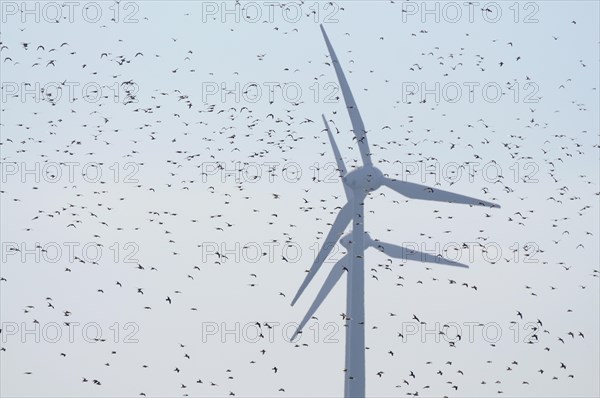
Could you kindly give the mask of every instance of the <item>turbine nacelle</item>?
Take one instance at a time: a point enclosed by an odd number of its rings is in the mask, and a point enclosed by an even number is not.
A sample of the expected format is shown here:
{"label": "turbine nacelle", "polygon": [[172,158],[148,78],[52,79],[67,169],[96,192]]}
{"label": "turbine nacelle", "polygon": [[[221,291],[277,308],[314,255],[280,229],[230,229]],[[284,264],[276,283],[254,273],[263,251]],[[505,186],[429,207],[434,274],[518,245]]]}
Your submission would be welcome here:
{"label": "turbine nacelle", "polygon": [[363,166],[365,167],[360,167],[350,172],[342,178],[345,185],[354,191],[368,192],[376,190],[383,185],[384,179],[383,173],[378,169],[371,166]]}
{"label": "turbine nacelle", "polygon": [[352,241],[352,233],[349,233],[340,238],[339,242],[345,249],[350,250]]}
{"label": "turbine nacelle", "polygon": [[[352,233],[348,233],[340,238],[339,242],[345,249],[350,250],[352,245],[352,240],[353,236]],[[364,232],[364,247],[366,248],[370,245],[372,245],[376,241],[371,238],[368,232]]]}

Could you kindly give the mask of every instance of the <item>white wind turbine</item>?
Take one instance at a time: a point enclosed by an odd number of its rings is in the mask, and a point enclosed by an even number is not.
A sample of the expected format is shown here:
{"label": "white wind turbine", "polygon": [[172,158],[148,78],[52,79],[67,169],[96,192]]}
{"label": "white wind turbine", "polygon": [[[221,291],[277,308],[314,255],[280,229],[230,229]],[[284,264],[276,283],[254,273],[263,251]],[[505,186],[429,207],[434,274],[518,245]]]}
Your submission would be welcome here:
{"label": "white wind turbine", "polygon": [[306,277],[292,301],[294,305],[332,250],[347,226],[353,221],[351,239],[349,235],[341,239],[341,244],[350,251],[335,264],[315,300],[296,331],[292,340],[297,336],[344,273],[347,272],[346,333],[345,352],[345,397],[364,397],[366,393],[365,372],[365,331],[364,327],[365,315],[364,292],[364,252],[366,248],[377,246],[393,257],[407,258],[407,252],[418,257],[417,261],[464,267],[465,265],[425,253],[410,251],[403,247],[375,241],[368,236],[365,243],[364,218],[363,204],[368,193],[384,186],[411,199],[415,199],[494,207],[501,207],[490,202],[433,188],[423,185],[386,178],[378,168],[371,163],[368,143],[363,122],[349,86],[334,50],[322,25],[321,29],[340,85],[356,139],[361,155],[363,166],[348,173],[324,115],[323,118],[336,160],[348,202],[340,210],[321,248]]}

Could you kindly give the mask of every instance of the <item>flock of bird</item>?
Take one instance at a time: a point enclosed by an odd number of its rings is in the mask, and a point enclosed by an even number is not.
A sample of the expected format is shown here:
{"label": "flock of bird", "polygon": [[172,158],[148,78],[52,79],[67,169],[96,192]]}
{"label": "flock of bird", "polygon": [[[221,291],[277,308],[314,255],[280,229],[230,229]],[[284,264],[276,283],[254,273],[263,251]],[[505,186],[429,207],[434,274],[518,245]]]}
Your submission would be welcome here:
{"label": "flock of bird", "polygon": [[[216,283],[204,275],[236,275],[234,286],[221,287],[249,304],[241,305],[253,317],[252,299],[273,304],[279,314],[288,310],[291,293],[312,262],[306,257],[294,263],[288,254],[277,251],[273,263],[286,264],[269,278],[268,254],[263,246],[255,264],[234,262],[236,255],[209,243],[238,239],[249,231],[264,240],[289,248],[303,236],[320,243],[343,200],[341,182],[326,184],[333,160],[319,114],[326,113],[336,138],[343,142],[349,168],[361,164],[341,100],[327,113],[306,102],[219,102],[219,96],[203,101],[198,84],[169,85],[181,81],[243,78],[244,65],[221,64],[220,70],[204,70],[203,58],[208,56],[183,37],[171,37],[163,47],[136,49],[137,39],[131,36],[82,43],[74,39],[29,34],[35,25],[15,30],[10,36],[3,32],[0,55],[3,70],[1,137],[3,241],[25,242],[49,255],[48,236],[66,241],[95,242],[103,257],[91,259],[77,250],[73,262],[63,259],[44,268],[34,290],[28,289],[31,263],[20,244],[3,250],[0,289],[2,289],[2,322],[21,321],[31,325],[55,321],[68,328],[74,322],[92,318],[82,312],[88,298],[97,312],[107,311],[101,303],[133,312],[134,318],[165,318],[176,307],[180,314],[193,313],[192,328],[206,317],[209,299],[197,292]],[[368,207],[387,229],[376,232],[386,242],[401,232],[404,240],[428,243],[460,239],[459,245],[438,254],[451,257],[473,251],[485,259],[499,229],[531,238],[517,249],[508,243],[494,266],[511,267],[517,279],[531,257],[538,273],[551,272],[545,285],[528,274],[511,292],[525,307],[512,306],[501,311],[506,326],[530,324],[527,337],[520,340],[522,356],[460,359],[469,342],[460,335],[443,340],[447,360],[406,358],[402,323],[435,324],[433,317],[412,310],[402,292],[446,291],[475,301],[494,286],[464,271],[439,275],[435,265],[413,267],[409,262],[384,257],[383,246],[367,253],[368,289],[382,289],[400,299],[367,307],[368,350],[386,361],[368,360],[368,388],[386,382],[393,396],[461,395],[464,391],[481,391],[482,395],[534,395],[550,383],[577,383],[588,364],[573,363],[554,354],[583,348],[598,334],[598,132],[581,126],[566,130],[560,118],[587,118],[598,109],[579,98],[576,87],[597,91],[576,75],[598,60],[577,59],[570,75],[554,77],[555,87],[546,87],[544,98],[562,97],[561,108],[548,103],[518,104],[519,112],[487,115],[460,114],[464,124],[450,127],[435,122],[443,117],[440,105],[415,97],[403,102],[399,94],[380,107],[398,113],[381,123],[374,116],[366,128],[374,153],[368,154],[390,177],[400,178],[402,162],[421,164],[460,159],[462,170],[474,170],[478,194],[502,204],[501,212],[456,213],[440,204],[415,211],[427,217],[428,227],[401,223],[412,201],[378,192],[368,197],[378,205]],[[64,375],[65,380],[98,389],[89,394],[102,394],[103,389],[115,382],[123,395],[247,396],[241,374],[252,373],[264,396],[298,395],[297,387],[282,375],[303,371],[293,364],[293,354],[310,349],[311,360],[317,359],[322,346],[306,339],[290,343],[292,358],[285,358],[266,340],[273,321],[257,317],[253,322],[260,341],[224,369],[197,370],[192,359],[200,360],[199,341],[161,340],[160,352],[168,351],[170,359],[138,354],[106,337],[97,339],[98,350],[86,360],[98,372]],[[516,80],[535,81],[537,71],[527,69],[528,55],[520,46],[524,38],[490,39],[485,44],[494,50],[484,54],[468,43],[449,49],[430,45],[435,28],[404,32],[402,37],[381,36],[378,32],[362,39],[377,47],[392,41],[417,41],[424,51],[413,56],[401,72],[407,80],[427,71],[440,79],[451,77],[463,68],[483,78],[508,69],[520,75],[506,82],[506,90],[515,85]],[[48,358],[24,363],[14,357],[23,344],[1,330],[2,388],[17,396],[20,383],[37,384],[36,377],[79,357],[74,346],[47,347]],[[317,37],[305,62],[278,71],[290,80],[308,68],[309,80],[321,83],[336,79],[315,25],[264,28],[279,35]],[[362,60],[358,50],[349,50],[355,33],[336,26],[342,61],[363,109],[369,92],[356,75],[383,87],[395,77],[378,75],[377,60]],[[93,91],[75,90],[73,102],[34,82],[54,79],[65,93],[76,76],[89,76],[81,81],[118,81],[117,87],[99,83]],[[116,382],[127,374],[166,368],[161,389],[145,384],[148,378],[143,372],[138,380]],[[260,177],[222,180],[222,175],[254,164],[267,164]],[[255,58],[243,61],[257,69],[272,62],[278,68],[277,55],[257,49]],[[480,166],[490,162],[502,165],[503,173],[491,182],[482,178]],[[96,162],[101,182],[91,183],[82,177],[82,164]],[[297,184],[289,184],[281,176],[299,171],[289,165],[309,158]],[[540,46],[560,45],[563,35],[542,37]],[[521,168],[518,178],[512,179],[515,161],[520,166],[535,162],[534,173]],[[69,386],[40,386],[49,392],[67,395]],[[435,185],[460,192],[461,182],[442,181]],[[68,162],[78,162],[73,181],[66,180]],[[21,173],[37,163],[41,179]],[[120,242],[118,264],[112,264],[112,244]],[[238,40],[243,27],[235,25],[225,33]],[[161,74],[145,79],[137,73],[147,68]],[[581,26],[567,17],[561,30]],[[448,337],[450,326],[446,323],[438,334]],[[139,342],[140,350],[151,351],[157,348]],[[10,81],[18,82],[18,93],[9,90]],[[470,233],[462,231],[468,213]],[[62,175],[46,163],[60,164]],[[343,325],[345,313],[334,320]],[[495,343],[485,344],[494,354]]]}

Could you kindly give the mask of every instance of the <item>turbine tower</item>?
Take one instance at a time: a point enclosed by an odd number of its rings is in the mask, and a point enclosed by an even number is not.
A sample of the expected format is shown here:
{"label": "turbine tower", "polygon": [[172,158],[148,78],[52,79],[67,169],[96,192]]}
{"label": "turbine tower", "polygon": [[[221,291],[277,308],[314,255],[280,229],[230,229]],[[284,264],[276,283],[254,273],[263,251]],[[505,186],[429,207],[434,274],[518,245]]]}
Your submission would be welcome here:
{"label": "turbine tower", "polygon": [[378,247],[393,257],[407,258],[407,254],[416,255],[416,261],[463,267],[468,266],[439,257],[420,252],[410,251],[403,247],[375,241],[364,233],[364,201],[368,193],[384,186],[411,199],[415,199],[492,207],[501,207],[490,202],[433,188],[423,185],[388,178],[377,168],[371,162],[368,142],[363,122],[349,86],[338,59],[322,24],[321,30],[340,85],[362,160],[362,166],[350,172],[346,169],[324,114],[323,119],[332,147],[347,199],[347,203],[340,210],[312,266],[291,303],[294,305],[330,253],[348,225],[352,222],[352,233],[341,239],[341,244],[348,249],[348,253],[334,265],[312,305],[297,329],[292,340],[297,336],[344,273],[347,272],[346,332],[345,351],[345,378],[344,397],[365,397],[366,392],[365,375],[365,348],[364,251],[369,247]]}

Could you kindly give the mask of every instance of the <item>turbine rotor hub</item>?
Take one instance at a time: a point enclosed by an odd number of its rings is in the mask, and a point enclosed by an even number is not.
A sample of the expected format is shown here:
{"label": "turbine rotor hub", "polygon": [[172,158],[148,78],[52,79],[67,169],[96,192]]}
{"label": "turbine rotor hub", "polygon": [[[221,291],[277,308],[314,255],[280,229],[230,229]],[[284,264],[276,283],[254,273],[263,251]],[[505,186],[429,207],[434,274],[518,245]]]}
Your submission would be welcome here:
{"label": "turbine rotor hub", "polygon": [[378,189],[382,185],[384,177],[382,172],[375,167],[360,167],[347,174],[343,179],[344,184],[353,190],[357,190],[369,192]]}

